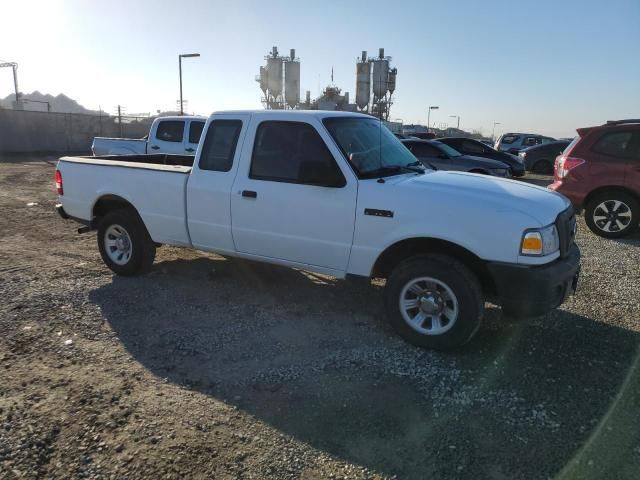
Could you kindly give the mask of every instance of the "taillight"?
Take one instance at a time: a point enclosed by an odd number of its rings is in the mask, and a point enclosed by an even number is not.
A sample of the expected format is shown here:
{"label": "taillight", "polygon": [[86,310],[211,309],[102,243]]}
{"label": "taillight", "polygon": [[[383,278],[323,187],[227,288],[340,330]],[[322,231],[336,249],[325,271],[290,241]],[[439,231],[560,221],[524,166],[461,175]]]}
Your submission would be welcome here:
{"label": "taillight", "polygon": [[555,174],[556,180],[559,180],[565,178],[571,170],[585,163],[585,160],[580,158],[568,156],[561,155],[556,158],[555,169]]}
{"label": "taillight", "polygon": [[55,172],[55,182],[58,195],[62,195],[64,194],[63,189],[63,182],[61,173],[58,169]]}

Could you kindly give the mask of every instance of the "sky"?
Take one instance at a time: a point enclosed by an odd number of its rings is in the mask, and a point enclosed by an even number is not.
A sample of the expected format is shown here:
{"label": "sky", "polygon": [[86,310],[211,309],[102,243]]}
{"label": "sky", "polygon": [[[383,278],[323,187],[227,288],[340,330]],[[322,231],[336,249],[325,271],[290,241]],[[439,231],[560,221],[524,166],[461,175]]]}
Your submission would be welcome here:
{"label": "sky", "polygon": [[[382,46],[398,71],[397,86],[390,118],[426,125],[428,106],[440,106],[431,115],[431,124],[455,126],[459,114],[461,128],[491,136],[495,121],[496,132],[525,131],[560,137],[575,136],[575,129],[613,119],[640,117],[640,0],[524,1],[341,1],[327,0],[311,2],[282,0],[256,1],[141,0],[65,1],[0,0],[3,21],[0,30],[0,60],[18,62],[19,87],[21,92],[64,93],[87,108],[114,113],[120,104],[127,113],[154,113],[158,110],[175,110],[179,95],[178,54],[198,52],[202,57],[183,60],[183,89],[188,111],[207,115],[217,110],[261,108],[261,91],[254,79],[273,45],[286,55],[292,47],[301,61],[301,99],[307,89],[314,98],[330,81],[333,67],[335,84],[355,98],[355,62],[363,49],[373,57]],[[14,92],[10,68],[0,69],[0,98]]]}

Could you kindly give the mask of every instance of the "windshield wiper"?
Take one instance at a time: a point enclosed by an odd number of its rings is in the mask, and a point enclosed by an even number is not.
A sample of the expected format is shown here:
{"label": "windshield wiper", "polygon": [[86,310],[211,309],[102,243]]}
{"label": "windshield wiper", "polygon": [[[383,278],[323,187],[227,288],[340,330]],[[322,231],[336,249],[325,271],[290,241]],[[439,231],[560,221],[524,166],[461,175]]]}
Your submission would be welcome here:
{"label": "windshield wiper", "polygon": [[364,173],[362,178],[372,178],[388,176],[405,172],[409,172],[422,174],[425,173],[425,170],[412,163],[408,165],[397,165],[383,166],[373,170]]}

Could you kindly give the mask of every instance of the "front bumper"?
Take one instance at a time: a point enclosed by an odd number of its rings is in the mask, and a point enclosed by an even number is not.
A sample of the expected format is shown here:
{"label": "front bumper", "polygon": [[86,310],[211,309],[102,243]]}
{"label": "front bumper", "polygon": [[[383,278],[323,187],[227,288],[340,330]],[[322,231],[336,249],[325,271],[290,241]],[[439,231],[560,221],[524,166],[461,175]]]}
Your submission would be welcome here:
{"label": "front bumper", "polygon": [[573,294],[577,286],[580,268],[580,250],[574,243],[565,258],[558,259],[548,265],[530,266],[516,264],[489,262],[487,266],[496,286],[498,301],[507,315],[515,317],[529,317],[542,315],[561,305],[569,295]]}

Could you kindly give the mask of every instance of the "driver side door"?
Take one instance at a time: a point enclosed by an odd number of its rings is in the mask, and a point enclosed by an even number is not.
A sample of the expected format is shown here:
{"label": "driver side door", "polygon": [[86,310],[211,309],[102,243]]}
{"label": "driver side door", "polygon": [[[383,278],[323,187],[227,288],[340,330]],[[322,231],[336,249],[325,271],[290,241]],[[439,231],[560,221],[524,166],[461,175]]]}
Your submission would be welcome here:
{"label": "driver side door", "polygon": [[236,250],[240,253],[277,260],[287,264],[306,265],[330,269],[337,274],[344,274],[347,267],[353,238],[357,190],[357,181],[344,164],[342,169],[319,131],[310,122],[265,120],[252,125],[247,138],[253,138],[253,144],[244,149],[242,163],[231,192],[232,233]]}

